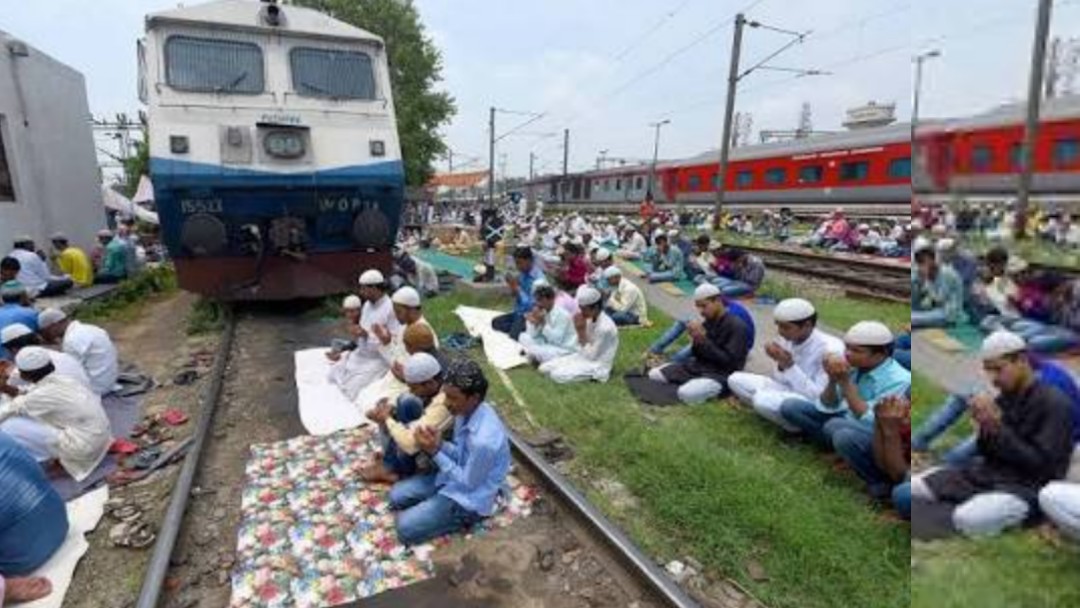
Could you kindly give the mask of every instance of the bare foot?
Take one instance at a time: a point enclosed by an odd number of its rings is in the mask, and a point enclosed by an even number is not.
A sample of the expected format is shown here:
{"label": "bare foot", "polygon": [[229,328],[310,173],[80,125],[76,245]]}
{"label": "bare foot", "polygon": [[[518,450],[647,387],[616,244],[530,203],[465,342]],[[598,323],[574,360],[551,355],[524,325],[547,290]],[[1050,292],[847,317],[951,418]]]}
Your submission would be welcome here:
{"label": "bare foot", "polygon": [[370,483],[375,483],[392,484],[398,482],[398,476],[392,472],[386,469],[384,465],[380,462],[376,462],[368,465],[361,469],[361,478]]}
{"label": "bare foot", "polygon": [[17,578],[9,578],[5,580],[4,602],[19,603],[33,601],[48,596],[52,591],[52,584],[48,579],[41,577],[21,577]]}

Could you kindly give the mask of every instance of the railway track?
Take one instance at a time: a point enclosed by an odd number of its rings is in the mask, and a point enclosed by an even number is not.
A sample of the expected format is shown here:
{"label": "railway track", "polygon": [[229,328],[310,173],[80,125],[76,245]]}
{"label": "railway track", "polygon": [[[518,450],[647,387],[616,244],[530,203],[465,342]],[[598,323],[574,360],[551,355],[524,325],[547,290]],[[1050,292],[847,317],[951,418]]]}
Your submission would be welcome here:
{"label": "railway track", "polygon": [[774,248],[740,244],[738,248],[755,253],[765,262],[766,267],[820,279],[840,285],[853,294],[898,302],[909,302],[911,297],[910,268],[904,265],[871,261],[847,256],[841,257],[800,250]]}
{"label": "railway track", "polygon": [[[247,342],[249,338],[239,337],[241,322],[235,307],[227,311],[226,325],[206,387],[199,397],[201,403],[191,449],[181,467],[141,586],[136,608],[156,608],[164,603],[167,578],[178,578],[169,568],[181,535],[190,536],[192,529],[198,530],[203,524],[192,512],[194,503],[189,503],[197,477],[200,485],[207,482],[205,468],[220,466],[221,454],[213,454],[218,448],[217,429],[241,407],[236,392],[252,385],[252,371],[241,374],[258,348]],[[520,476],[539,486],[542,494],[555,509],[574,522],[573,530],[582,530],[590,537],[583,544],[587,551],[600,551],[597,561],[608,568],[607,572],[634,601],[625,603],[589,605],[620,607],[632,603],[643,608],[695,608],[699,605],[644,554],[537,451],[516,434],[512,434],[511,445]],[[421,601],[408,596],[403,600],[388,591],[389,598],[376,597],[360,602],[360,606],[404,605],[448,608],[476,605],[468,602],[460,603],[444,596]],[[235,545],[235,533],[223,529],[217,542],[222,548]],[[274,321],[263,319],[259,327],[248,327],[242,335],[265,334],[267,325],[275,325]],[[295,321],[281,332],[289,333],[302,324],[308,329],[318,323],[310,321]],[[242,488],[233,484],[219,488],[234,493],[237,506]],[[244,432],[242,454],[258,433]],[[729,604],[738,608],[760,605],[748,596],[743,602]],[[291,351],[266,354],[279,359],[285,354],[291,366]],[[290,399],[277,388],[279,401],[286,402]],[[228,460],[237,460],[235,445]],[[280,402],[275,411],[271,408],[270,414],[280,413],[282,406]],[[272,365],[263,373],[276,374]],[[396,590],[408,593],[412,586]],[[247,412],[248,417],[266,414]],[[622,570],[612,573],[613,566]],[[269,337],[271,344],[278,338]],[[230,419],[228,427],[237,421]]]}

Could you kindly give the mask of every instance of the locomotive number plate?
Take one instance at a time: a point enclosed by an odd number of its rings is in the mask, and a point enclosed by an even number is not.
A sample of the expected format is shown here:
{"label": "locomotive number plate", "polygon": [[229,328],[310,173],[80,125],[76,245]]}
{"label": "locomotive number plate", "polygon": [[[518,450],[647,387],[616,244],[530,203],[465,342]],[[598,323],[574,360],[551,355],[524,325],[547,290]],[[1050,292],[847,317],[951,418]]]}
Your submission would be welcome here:
{"label": "locomotive number plate", "polygon": [[183,214],[188,215],[199,213],[222,213],[223,209],[222,199],[181,199],[180,204],[181,210]]}
{"label": "locomotive number plate", "polygon": [[341,197],[327,197],[319,199],[319,209],[320,213],[328,213],[339,212],[344,213],[362,210],[367,205],[377,205],[377,201],[368,201],[358,197],[351,197],[343,196]]}

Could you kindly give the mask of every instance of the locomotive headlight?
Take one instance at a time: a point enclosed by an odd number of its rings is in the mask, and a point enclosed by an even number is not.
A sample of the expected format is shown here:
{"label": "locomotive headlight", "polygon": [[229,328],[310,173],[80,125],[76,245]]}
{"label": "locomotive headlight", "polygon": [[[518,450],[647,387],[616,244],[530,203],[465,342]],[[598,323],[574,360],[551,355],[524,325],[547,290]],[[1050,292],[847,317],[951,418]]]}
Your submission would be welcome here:
{"label": "locomotive headlight", "polygon": [[299,158],[305,154],[305,143],[302,134],[296,132],[284,131],[276,131],[267,134],[264,140],[264,148],[268,155],[280,158],[288,158],[286,159]]}

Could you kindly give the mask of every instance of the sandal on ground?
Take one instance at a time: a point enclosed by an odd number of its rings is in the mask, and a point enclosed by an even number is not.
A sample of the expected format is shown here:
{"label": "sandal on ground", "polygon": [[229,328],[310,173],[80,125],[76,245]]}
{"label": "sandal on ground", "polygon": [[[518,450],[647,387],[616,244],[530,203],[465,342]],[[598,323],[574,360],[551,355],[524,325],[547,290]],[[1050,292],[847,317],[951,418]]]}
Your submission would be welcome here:
{"label": "sandal on ground", "polygon": [[109,538],[114,546],[135,549],[143,549],[151,545],[157,537],[151,526],[148,522],[129,521],[131,522],[122,522],[115,525],[109,530]]}

